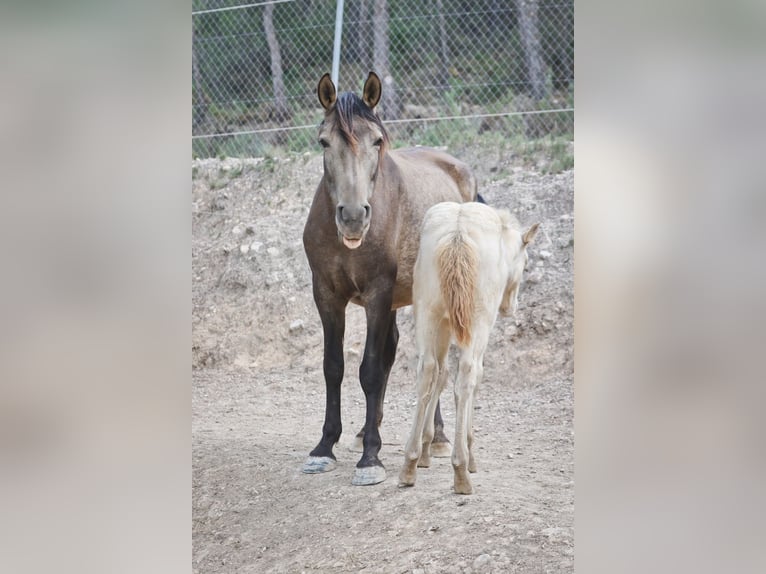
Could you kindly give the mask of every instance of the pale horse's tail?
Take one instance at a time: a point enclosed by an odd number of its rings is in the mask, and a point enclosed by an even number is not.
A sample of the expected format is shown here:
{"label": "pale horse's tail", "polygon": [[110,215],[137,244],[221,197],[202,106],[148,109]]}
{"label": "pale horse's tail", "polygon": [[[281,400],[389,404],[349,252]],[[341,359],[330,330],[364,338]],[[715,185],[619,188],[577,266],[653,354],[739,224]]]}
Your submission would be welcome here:
{"label": "pale horse's tail", "polygon": [[473,242],[468,242],[461,233],[457,232],[437,247],[436,258],[441,293],[446,306],[451,329],[458,344],[463,345],[470,343],[474,312],[478,265],[477,253]]}

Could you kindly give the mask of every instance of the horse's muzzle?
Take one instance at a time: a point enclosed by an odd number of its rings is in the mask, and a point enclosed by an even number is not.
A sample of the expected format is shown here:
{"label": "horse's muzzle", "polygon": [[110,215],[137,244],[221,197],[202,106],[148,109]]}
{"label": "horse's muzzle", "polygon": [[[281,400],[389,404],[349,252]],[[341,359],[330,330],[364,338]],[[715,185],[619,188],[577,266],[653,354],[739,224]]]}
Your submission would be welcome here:
{"label": "horse's muzzle", "polygon": [[368,202],[360,205],[338,205],[336,215],[336,224],[343,243],[348,249],[355,249],[359,247],[369,227],[370,222],[371,208]]}

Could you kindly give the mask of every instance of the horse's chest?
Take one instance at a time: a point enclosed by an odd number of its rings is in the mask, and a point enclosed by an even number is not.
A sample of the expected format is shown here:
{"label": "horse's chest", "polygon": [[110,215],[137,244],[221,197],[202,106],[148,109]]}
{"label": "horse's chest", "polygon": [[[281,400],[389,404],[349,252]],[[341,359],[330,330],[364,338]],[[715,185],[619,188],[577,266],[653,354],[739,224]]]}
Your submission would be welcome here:
{"label": "horse's chest", "polygon": [[368,300],[393,289],[396,275],[396,262],[384,256],[372,257],[358,257],[356,253],[351,257],[337,257],[335,271],[329,281],[333,284],[335,292],[343,295],[356,304],[364,305]]}

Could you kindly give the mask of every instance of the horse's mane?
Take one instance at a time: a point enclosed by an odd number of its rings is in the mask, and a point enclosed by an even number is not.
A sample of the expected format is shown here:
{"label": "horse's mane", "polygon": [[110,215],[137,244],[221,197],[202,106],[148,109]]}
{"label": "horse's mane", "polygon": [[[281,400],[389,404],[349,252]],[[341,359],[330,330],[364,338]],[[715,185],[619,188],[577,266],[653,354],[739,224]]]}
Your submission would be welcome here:
{"label": "horse's mane", "polygon": [[523,229],[521,224],[515,215],[509,211],[505,209],[495,209],[500,219],[501,223],[504,227],[512,229],[521,233]]}
{"label": "horse's mane", "polygon": [[375,124],[381,131],[385,146],[387,147],[389,142],[388,134],[377,114],[360,98],[352,92],[344,92],[339,95],[336,101],[334,108],[337,120],[336,125],[340,133],[344,140],[352,149],[356,150],[357,139],[353,132],[353,122],[355,116]]}

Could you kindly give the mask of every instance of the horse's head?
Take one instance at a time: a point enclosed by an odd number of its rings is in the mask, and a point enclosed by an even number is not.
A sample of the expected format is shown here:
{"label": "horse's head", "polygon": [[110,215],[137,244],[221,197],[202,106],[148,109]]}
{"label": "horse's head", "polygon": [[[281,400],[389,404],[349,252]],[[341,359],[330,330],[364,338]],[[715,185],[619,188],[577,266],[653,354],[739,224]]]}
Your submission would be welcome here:
{"label": "horse's head", "polygon": [[509,212],[500,215],[503,220],[503,238],[509,270],[508,280],[504,291],[499,310],[502,316],[510,316],[516,313],[518,305],[518,299],[519,289],[521,285],[524,271],[528,261],[527,246],[532,242],[539,228],[539,223],[534,224],[522,234],[511,227]]}
{"label": "horse's head", "polygon": [[388,136],[374,109],[381,97],[381,82],[377,75],[371,71],[364,86],[362,99],[353,93],[345,92],[336,98],[336,89],[328,73],[319,82],[317,91],[319,100],[325,110],[325,117],[319,129],[319,142],[324,149],[324,180],[335,210],[335,219],[339,237],[347,248],[354,249],[360,246],[369,228],[372,214],[370,202],[375,186],[380,166],[388,144]]}

